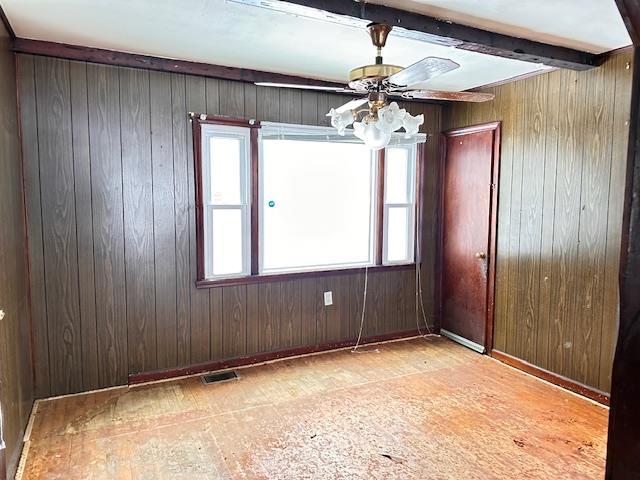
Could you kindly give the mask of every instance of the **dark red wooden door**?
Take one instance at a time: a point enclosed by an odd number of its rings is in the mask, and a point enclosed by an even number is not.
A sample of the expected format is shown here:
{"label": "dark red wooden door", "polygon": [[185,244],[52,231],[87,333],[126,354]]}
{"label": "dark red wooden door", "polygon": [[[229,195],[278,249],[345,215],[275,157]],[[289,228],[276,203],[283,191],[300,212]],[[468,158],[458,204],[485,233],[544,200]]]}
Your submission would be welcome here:
{"label": "dark red wooden door", "polygon": [[446,151],[444,161],[443,189],[442,260],[442,328],[482,347],[486,346],[488,313],[489,265],[491,261],[492,191],[494,156],[494,139],[499,138],[496,134],[496,124],[492,128],[467,128],[445,132]]}

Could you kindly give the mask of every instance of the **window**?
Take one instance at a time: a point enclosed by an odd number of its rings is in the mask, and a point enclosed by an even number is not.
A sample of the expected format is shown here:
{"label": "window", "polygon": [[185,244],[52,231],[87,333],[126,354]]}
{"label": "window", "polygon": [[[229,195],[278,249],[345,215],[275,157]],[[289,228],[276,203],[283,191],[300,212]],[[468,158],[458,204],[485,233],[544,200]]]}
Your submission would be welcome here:
{"label": "window", "polygon": [[197,209],[198,282],[204,284],[220,281],[246,282],[274,275],[293,275],[304,272],[355,269],[365,267],[413,265],[416,228],[416,171],[419,146],[397,143],[380,152],[371,151],[353,136],[340,136],[329,128],[252,122],[215,117],[193,118],[194,127]]}
{"label": "window", "polygon": [[203,124],[201,130],[202,161],[201,166],[202,190],[202,214],[204,249],[204,278],[224,278],[238,276],[250,275],[250,208],[249,179],[250,161],[249,157],[250,141],[250,129],[235,126],[208,124]]}
{"label": "window", "polygon": [[389,264],[405,263],[414,259],[415,216],[415,169],[416,145],[405,147],[391,147],[386,149],[385,156],[384,170],[385,174],[384,189],[384,237],[383,264]]}
{"label": "window", "polygon": [[260,234],[261,273],[342,268],[372,264],[374,252],[375,201],[373,193],[375,188],[375,165],[373,153],[364,144],[339,142],[323,139],[296,139],[294,135],[261,133],[260,138]]}

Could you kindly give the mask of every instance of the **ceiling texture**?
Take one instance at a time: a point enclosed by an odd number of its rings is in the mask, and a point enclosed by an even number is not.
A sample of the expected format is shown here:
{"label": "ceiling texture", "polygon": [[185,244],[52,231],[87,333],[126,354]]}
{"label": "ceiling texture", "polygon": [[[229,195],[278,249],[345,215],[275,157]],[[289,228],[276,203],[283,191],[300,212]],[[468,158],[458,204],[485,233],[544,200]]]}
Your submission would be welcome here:
{"label": "ceiling texture", "polygon": [[[349,69],[374,62],[375,51],[364,28],[275,10],[241,0],[0,0],[3,8],[18,37],[106,49],[153,56],[274,72],[332,81],[346,82]],[[595,53],[600,53],[629,45],[630,41],[613,0],[526,0],[515,2],[508,0],[372,0],[378,3],[500,33]],[[427,42],[392,32],[384,52],[385,63],[407,66],[427,56],[446,57],[460,64],[460,68],[424,83],[420,87],[440,90],[461,91],[545,70],[544,65],[497,57]]]}

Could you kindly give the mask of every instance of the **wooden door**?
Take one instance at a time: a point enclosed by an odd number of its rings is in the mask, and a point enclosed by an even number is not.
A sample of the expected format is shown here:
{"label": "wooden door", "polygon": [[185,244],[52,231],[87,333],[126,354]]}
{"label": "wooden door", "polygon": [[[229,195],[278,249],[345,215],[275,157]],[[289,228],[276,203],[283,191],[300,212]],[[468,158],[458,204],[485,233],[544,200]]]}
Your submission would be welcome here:
{"label": "wooden door", "polygon": [[495,241],[495,212],[497,189],[500,123],[494,123],[446,131],[443,136],[441,253],[442,276],[441,281],[441,321],[442,333],[476,350],[484,352],[491,349],[493,322],[493,289]]}

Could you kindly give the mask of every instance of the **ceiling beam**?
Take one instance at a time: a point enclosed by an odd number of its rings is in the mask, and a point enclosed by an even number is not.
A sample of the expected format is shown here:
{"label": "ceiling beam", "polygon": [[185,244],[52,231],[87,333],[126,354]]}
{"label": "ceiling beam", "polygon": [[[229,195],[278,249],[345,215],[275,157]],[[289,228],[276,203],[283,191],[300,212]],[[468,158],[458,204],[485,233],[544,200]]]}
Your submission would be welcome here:
{"label": "ceiling beam", "polygon": [[394,27],[395,34],[428,42],[495,56],[535,63],[542,63],[552,67],[576,70],[586,70],[598,66],[601,59],[597,55],[586,52],[492,32],[439,19],[421,14],[381,5],[349,0],[233,0],[234,2],[310,18],[318,19],[351,26],[363,26],[370,22],[385,23]]}
{"label": "ceiling beam", "polygon": [[104,64],[202,76],[247,82],[261,82],[284,83],[336,88],[344,88],[345,84],[297,76],[233,67],[179,60],[80,46],[44,41],[17,38],[13,42],[13,52],[20,53],[39,55]]}
{"label": "ceiling beam", "polygon": [[640,478],[640,451],[638,447],[638,434],[640,430],[640,377],[640,297],[640,215],[640,2],[636,0],[615,0],[634,45],[631,106],[627,160],[627,168],[619,276],[620,294],[620,302],[618,336],[613,366],[610,404],[606,470],[605,479],[610,480]]}
{"label": "ceiling beam", "polygon": [[[18,53],[44,56],[118,66],[192,75],[252,83],[279,83],[344,89],[345,85],[341,83],[310,78],[299,76],[234,67],[180,60],[87,47],[36,40],[17,38],[13,42],[12,51]],[[427,99],[403,99],[405,103],[445,104],[443,101]],[[337,91],[328,93],[353,97],[353,93],[345,93]]]}

